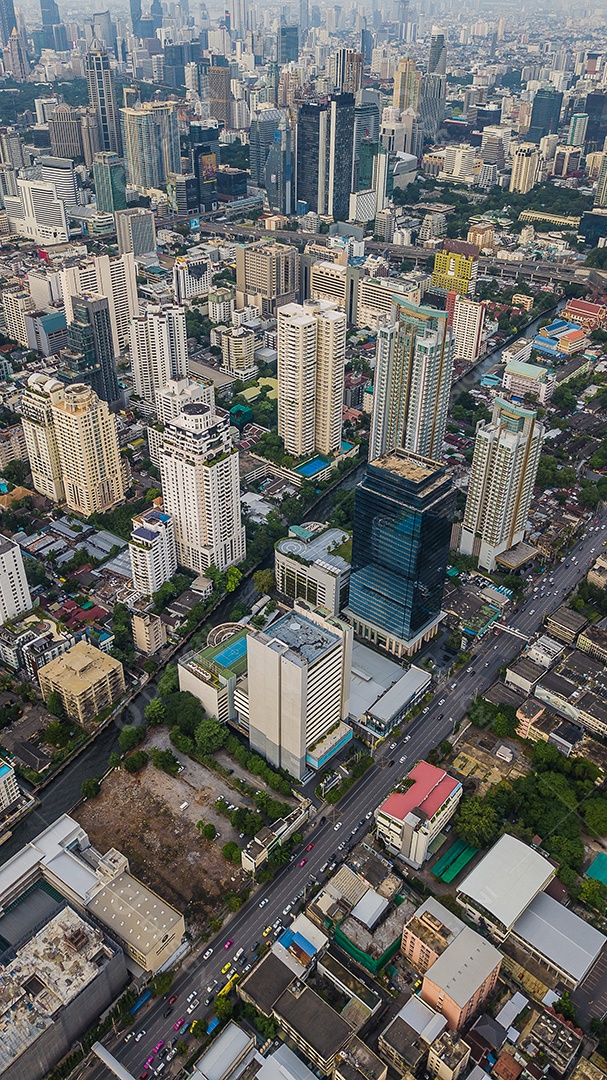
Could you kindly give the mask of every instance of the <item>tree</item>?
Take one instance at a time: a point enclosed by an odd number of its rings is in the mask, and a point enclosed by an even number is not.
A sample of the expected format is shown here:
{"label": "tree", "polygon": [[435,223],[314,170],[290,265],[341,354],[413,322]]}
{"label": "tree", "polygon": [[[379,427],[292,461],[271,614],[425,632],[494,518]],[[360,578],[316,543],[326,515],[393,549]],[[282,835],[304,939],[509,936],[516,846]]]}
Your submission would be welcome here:
{"label": "tree", "polygon": [[144,713],[146,722],[153,725],[162,725],[165,721],[165,707],[161,699],[157,697],[153,699],[146,707]]}
{"label": "tree", "polygon": [[193,736],[198,725],[204,717],[204,712],[200,700],[188,691],[176,691],[165,697],[163,702],[165,722],[172,727],[177,726],[184,734]]}
{"label": "tree", "polygon": [[497,839],[500,828],[500,821],[495,810],[478,796],[473,796],[462,801],[458,811],[455,823],[458,834],[467,844],[480,849],[489,846]]}
{"label": "tree", "polygon": [[124,768],[127,773],[132,774],[136,772],[146,764],[148,760],[148,754],[143,750],[137,750],[126,758],[124,764]]}
{"label": "tree", "polygon": [[173,664],[168,664],[158,682],[158,695],[162,698],[164,698],[178,690],[179,690],[179,678],[177,665]]}
{"label": "tree", "polygon": [[202,833],[205,839],[209,841],[213,841],[217,835],[217,831],[215,827],[212,823],[206,823],[203,828]]}
{"label": "tree", "polygon": [[108,767],[112,769],[121,768],[121,758],[119,754],[114,752],[109,755],[108,762]]}
{"label": "tree", "polygon": [[48,711],[59,719],[65,719],[65,712],[62,699],[60,695],[57,691],[51,691],[46,702],[46,707]]}
{"label": "tree", "polygon": [[584,818],[589,829],[593,834],[601,836],[607,836],[607,798],[597,798],[587,801],[584,812]]}
{"label": "tree", "polygon": [[492,725],[492,729],[494,733],[501,737],[509,737],[515,735],[517,726],[516,721],[500,712],[497,716]]}
{"label": "tree", "polygon": [[232,1017],[234,1009],[234,1002],[226,995],[221,995],[216,998],[213,1007],[213,1011],[216,1017],[221,1021],[227,1021]]}
{"label": "tree", "polygon": [[158,747],[152,747],[151,752],[151,759],[154,767],[173,776],[178,775],[179,766],[179,762],[170,749],[162,749]]}
{"label": "tree", "polygon": [[242,897],[238,896],[232,896],[228,899],[227,904],[228,910],[231,912],[237,912],[243,905],[244,901]]}
{"label": "tree", "polygon": [[84,780],[81,786],[81,793],[83,797],[87,799],[94,798],[99,794],[100,788],[99,778],[93,777]]}
{"label": "tree", "polygon": [[230,593],[235,591],[242,579],[242,573],[235,565],[228,568],[226,575],[226,592]]}
{"label": "tree", "polygon": [[118,741],[121,750],[124,754],[135,748],[142,740],[145,734],[145,729],[134,725],[126,725],[120,733]]}
{"label": "tree", "polygon": [[275,586],[275,581],[274,572],[270,569],[257,570],[253,575],[253,583],[256,591],[262,595],[271,593]]}
{"label": "tree", "polygon": [[152,980],[151,987],[153,996],[157,997],[167,993],[171,986],[173,981],[174,975],[170,970],[159,974]]}
{"label": "tree", "polygon": [[579,900],[587,907],[604,913],[607,902],[607,887],[600,881],[590,878],[584,878],[579,889]]}
{"label": "tree", "polygon": [[196,744],[199,751],[204,755],[208,755],[214,753],[224,745],[228,736],[227,726],[222,723],[213,717],[202,719],[196,729],[195,736]]}

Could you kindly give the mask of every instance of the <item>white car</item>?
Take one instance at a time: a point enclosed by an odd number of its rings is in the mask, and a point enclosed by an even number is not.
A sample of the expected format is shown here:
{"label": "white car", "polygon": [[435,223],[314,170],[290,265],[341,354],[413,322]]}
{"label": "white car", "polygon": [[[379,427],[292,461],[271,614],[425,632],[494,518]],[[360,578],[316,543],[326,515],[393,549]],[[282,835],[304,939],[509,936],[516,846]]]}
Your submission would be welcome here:
{"label": "white car", "polygon": [[411,739],[411,735],[407,735],[404,740],[405,744],[406,743]]}
{"label": "white car", "polygon": [[269,898],[267,897],[263,899],[259,903],[258,907],[261,908],[265,906],[265,905],[269,903]]}
{"label": "white car", "polygon": [[203,960],[207,960],[208,959],[212,956],[213,952],[213,948],[208,948],[203,955]]}
{"label": "white car", "polygon": [[192,1002],[187,1009],[187,1014],[191,1014],[199,1005],[200,1003],[198,998],[195,998]]}
{"label": "white car", "polygon": [[186,1000],[187,1000],[188,1005],[195,998],[196,998],[198,992],[199,991],[195,990],[189,994]]}
{"label": "white car", "polygon": [[133,1038],[135,1033],[134,1032],[130,1032],[124,1037],[124,1042],[127,1043]]}
{"label": "white car", "polygon": [[145,1035],[146,1034],[146,1030],[142,1028],[135,1036],[135,1042],[139,1042]]}
{"label": "white car", "polygon": [[445,699],[443,698],[444,699],[440,699],[439,703],[438,701],[439,706],[441,706],[445,704]]}
{"label": "white car", "polygon": [[283,915],[288,915],[291,910],[292,905],[290,904],[288,904],[284,910],[283,908]]}
{"label": "white car", "polygon": [[405,763],[406,759],[406,755],[402,755],[404,756],[401,756],[400,761],[401,764]]}
{"label": "white car", "polygon": [[342,826],[343,822],[342,821],[338,821],[335,825],[334,827],[334,831],[338,831]]}
{"label": "white car", "polygon": [[429,709],[429,706],[427,706],[423,709],[423,713],[424,715],[428,713]]}

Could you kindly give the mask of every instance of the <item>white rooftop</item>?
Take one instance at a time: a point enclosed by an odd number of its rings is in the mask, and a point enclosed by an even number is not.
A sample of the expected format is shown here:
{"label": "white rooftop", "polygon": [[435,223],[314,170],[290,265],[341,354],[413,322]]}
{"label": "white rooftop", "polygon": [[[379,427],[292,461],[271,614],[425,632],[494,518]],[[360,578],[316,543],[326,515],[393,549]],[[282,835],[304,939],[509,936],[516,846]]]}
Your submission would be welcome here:
{"label": "white rooftop", "polygon": [[501,961],[501,953],[477,933],[466,926],[460,932],[441,955],[431,966],[426,974],[426,978],[444,991],[459,1007],[464,1007],[470,999]]}
{"label": "white rooftop", "polygon": [[[218,1037],[216,1037],[207,1051],[198,1062],[192,1076],[192,1080],[223,1080],[224,1076],[230,1072],[230,1065],[234,1066],[251,1041],[251,1037],[238,1025],[231,1020]],[[253,1050],[255,1044],[253,1039]]]}
{"label": "white rooftop", "polygon": [[513,932],[578,982],[581,981],[607,942],[607,938],[584,920],[545,893],[539,893],[513,926]]}
{"label": "white rooftop", "polygon": [[537,894],[545,889],[555,873],[555,867],[538,852],[511,835],[504,834],[464,880],[458,888],[458,893],[482,908],[492,917],[509,929],[522,914]]}

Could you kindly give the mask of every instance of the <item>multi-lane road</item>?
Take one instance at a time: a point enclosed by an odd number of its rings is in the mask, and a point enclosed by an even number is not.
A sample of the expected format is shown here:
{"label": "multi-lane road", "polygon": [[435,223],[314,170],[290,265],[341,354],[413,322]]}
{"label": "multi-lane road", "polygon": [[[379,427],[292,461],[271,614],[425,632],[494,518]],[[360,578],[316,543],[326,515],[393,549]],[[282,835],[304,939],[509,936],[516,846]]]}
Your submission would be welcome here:
{"label": "multi-lane road", "polygon": [[[308,884],[312,874],[320,882],[327,876],[319,870],[327,861],[342,859],[373,823],[367,817],[388,794],[398,780],[420,758],[452,733],[455,724],[463,719],[473,698],[494,683],[500,666],[513,660],[525,642],[504,630],[499,636],[489,635],[475,647],[468,666],[437,688],[432,704],[407,725],[398,739],[388,740],[377,751],[374,765],[340,802],[334,814],[312,824],[293,862],[278,872],[273,881],[261,887],[206,948],[213,948],[212,956],[205,961],[199,951],[192,955],[176,975],[171,992],[179,995],[170,1018],[163,1015],[169,1004],[163,999],[142,1008],[134,1030],[147,1032],[139,1041],[109,1038],[105,1044],[135,1077],[141,1077],[145,1063],[158,1041],[174,1039],[173,1023],[183,1016],[189,1019],[209,1016],[212,1008],[204,1006],[208,986],[216,980],[220,987],[227,977],[220,970],[229,960],[233,970],[240,970],[264,945],[263,930],[280,918],[286,926],[291,915],[283,911]],[[593,518],[590,529],[563,560],[539,578],[546,586],[527,598],[506,621],[509,626],[530,637],[540,629],[544,617],[557,608],[586,572],[607,538],[607,510],[598,515],[598,532]],[[105,1080],[112,1074],[100,1063],[84,1073],[91,1080]],[[186,1017],[187,996],[195,991],[201,1003],[192,1016]],[[160,1074],[166,1080],[178,1071],[179,1059],[175,1057]],[[235,966],[233,956],[240,947],[246,951]],[[223,949],[227,940],[234,941],[228,950]],[[346,845],[341,852],[337,849],[346,840]]]}

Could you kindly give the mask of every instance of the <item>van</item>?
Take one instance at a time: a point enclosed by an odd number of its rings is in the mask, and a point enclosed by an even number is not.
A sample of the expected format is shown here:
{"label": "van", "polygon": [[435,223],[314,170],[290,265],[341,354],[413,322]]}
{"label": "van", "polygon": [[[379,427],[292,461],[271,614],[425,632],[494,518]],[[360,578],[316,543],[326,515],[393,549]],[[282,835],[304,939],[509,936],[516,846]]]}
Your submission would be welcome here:
{"label": "van", "polygon": [[189,806],[189,802],[185,801],[180,805],[179,810],[182,812],[186,810]]}

